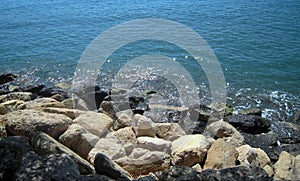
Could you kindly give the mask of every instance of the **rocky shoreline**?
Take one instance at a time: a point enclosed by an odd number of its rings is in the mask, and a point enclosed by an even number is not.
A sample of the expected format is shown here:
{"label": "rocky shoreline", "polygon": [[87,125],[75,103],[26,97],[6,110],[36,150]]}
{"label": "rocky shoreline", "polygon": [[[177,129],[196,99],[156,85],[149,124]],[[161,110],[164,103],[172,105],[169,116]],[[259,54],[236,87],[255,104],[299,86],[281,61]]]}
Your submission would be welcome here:
{"label": "rocky shoreline", "polygon": [[[59,88],[49,88],[42,85],[33,85],[21,87],[14,87],[10,85],[17,76],[12,74],[1,74],[0,79],[0,158],[0,180],[148,180],[271,180],[300,180],[300,126],[289,122],[270,121],[261,117],[261,109],[248,109],[239,114],[234,114],[231,106],[226,106],[224,110],[219,110],[219,105],[200,105],[194,108],[176,107],[164,107],[157,105],[150,105],[148,99],[155,96],[155,91],[151,91],[139,96],[129,96],[126,90],[118,90],[114,89],[107,92],[102,90],[97,86],[82,88],[71,98],[69,93]],[[197,120],[191,121],[193,115],[197,115]],[[221,112],[223,119],[217,119]],[[212,116],[214,121],[208,121]]]}

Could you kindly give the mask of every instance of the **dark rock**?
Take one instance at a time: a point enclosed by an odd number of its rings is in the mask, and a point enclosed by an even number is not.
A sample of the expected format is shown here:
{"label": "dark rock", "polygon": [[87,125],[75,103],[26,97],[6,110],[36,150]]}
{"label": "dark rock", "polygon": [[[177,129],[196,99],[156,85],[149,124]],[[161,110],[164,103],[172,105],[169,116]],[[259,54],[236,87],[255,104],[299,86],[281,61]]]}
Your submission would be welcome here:
{"label": "dark rock", "polygon": [[23,156],[32,149],[29,144],[29,141],[27,137],[23,137],[15,136],[13,137],[9,137],[1,138],[0,141],[0,159],[1,157],[0,166],[0,180],[12,180],[14,174],[19,167],[21,163],[22,159]]}
{"label": "dark rock", "polygon": [[160,172],[156,172],[157,177],[159,180],[166,181],[164,180],[173,181],[201,181],[203,180],[201,176],[199,176],[195,170],[189,167],[177,166],[175,166],[170,169],[166,171]]}
{"label": "dark rock", "polygon": [[99,109],[100,105],[108,95],[108,93],[104,91],[103,91],[100,90],[96,92],[92,92],[85,94],[82,98],[86,103],[88,107],[90,110],[94,110]]}
{"label": "dark rock", "polygon": [[54,95],[58,94],[62,95],[65,99],[69,97],[68,94],[64,91],[58,88],[45,88],[41,89],[38,93],[38,96],[41,97],[50,97]]}
{"label": "dark rock", "polygon": [[86,175],[82,176],[82,181],[115,181],[115,179],[113,179],[104,175],[101,175],[95,174],[93,175]]}
{"label": "dark rock", "polygon": [[0,85],[0,95],[2,95],[7,94],[11,92],[9,89],[9,85],[5,84],[4,85]]}
{"label": "dark rock", "polygon": [[9,73],[7,74],[1,74],[0,77],[0,84],[4,84],[12,81],[16,78],[17,78],[17,75],[16,75]]}
{"label": "dark rock", "polygon": [[203,180],[213,180],[232,181],[266,181],[270,180],[269,181],[273,180],[262,168],[258,167],[254,167],[250,166],[251,167],[242,166],[238,166],[236,167],[232,167],[219,170],[213,170],[211,169],[205,170],[199,173],[199,174]]}
{"label": "dark rock", "polygon": [[269,120],[263,118],[258,116],[252,115],[229,115],[224,118],[224,120],[232,125],[240,131],[251,134],[267,133],[270,129],[269,129],[271,125]]}
{"label": "dark rock", "polygon": [[137,179],[132,180],[134,181],[157,181],[159,180],[152,175],[148,175],[148,176],[141,177]]}
{"label": "dark rock", "polygon": [[130,97],[129,98],[129,103],[130,107],[132,110],[134,114],[139,114],[143,115],[144,112],[149,109],[148,104],[148,102],[142,97],[132,96]]}
{"label": "dark rock", "polygon": [[37,86],[32,85],[28,85],[28,86],[17,88],[12,91],[15,92],[30,92],[35,95],[37,96],[40,91],[46,86],[44,85],[35,85]]}
{"label": "dark rock", "polygon": [[130,180],[130,178],[129,174],[120,167],[105,155],[100,153],[97,153],[95,157],[94,164],[95,169],[96,173],[101,175],[105,175],[111,178],[118,180]]}

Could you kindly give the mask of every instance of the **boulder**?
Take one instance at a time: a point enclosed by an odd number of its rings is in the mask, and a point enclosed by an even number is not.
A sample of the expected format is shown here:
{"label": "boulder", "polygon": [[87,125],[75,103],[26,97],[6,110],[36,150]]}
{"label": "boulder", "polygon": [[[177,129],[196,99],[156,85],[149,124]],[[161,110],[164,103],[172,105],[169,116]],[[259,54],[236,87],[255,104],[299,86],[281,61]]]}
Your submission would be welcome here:
{"label": "boulder", "polygon": [[94,163],[95,169],[97,174],[105,175],[113,179],[118,180],[127,180],[129,181],[131,177],[129,174],[118,165],[105,155],[100,153],[97,153],[95,157]]}
{"label": "boulder", "polygon": [[174,166],[168,170],[161,172],[157,172],[156,175],[158,179],[158,180],[179,181],[201,181],[203,180],[201,176],[199,176],[197,172],[193,169],[189,167],[179,166]]}
{"label": "boulder", "polygon": [[135,132],[137,136],[137,137],[142,136],[147,136],[154,137],[156,134],[154,121],[153,123],[151,119],[139,114],[135,114],[133,117],[133,120],[137,123],[135,127],[134,128]]}
{"label": "boulder", "polygon": [[138,137],[137,140],[137,147],[140,148],[146,149],[152,151],[159,151],[164,152],[168,154],[170,153],[171,141],[164,140],[164,139],[149,137]]}
{"label": "boulder", "polygon": [[119,143],[123,145],[125,145],[127,143],[131,143],[135,144],[137,143],[137,139],[132,127],[124,127],[126,128],[122,128],[116,131],[111,132],[106,135],[106,138],[109,138],[118,140],[118,144]]}
{"label": "boulder", "polygon": [[172,142],[171,149],[172,161],[174,165],[185,166],[192,166],[203,161],[204,161],[207,151],[210,146],[214,140],[210,138],[206,138],[206,137],[200,134],[197,134],[193,135],[188,135],[182,136]]}
{"label": "boulder", "polygon": [[237,158],[241,166],[242,165],[246,166],[250,165],[259,166],[258,161],[258,155],[256,151],[248,145],[243,145],[235,149],[238,151],[238,158]]}
{"label": "boulder", "polygon": [[18,77],[17,75],[9,73],[5,74],[1,74],[0,77],[0,84],[4,84],[12,81]]}
{"label": "boulder", "polygon": [[33,135],[38,131],[42,131],[48,134],[54,138],[58,138],[68,127],[72,122],[72,120],[68,117],[64,115],[57,114],[47,113],[37,110],[18,110],[20,111],[16,111],[6,114],[4,118],[4,119],[6,123],[6,129],[8,130],[15,135],[20,136],[27,136],[31,137]]}
{"label": "boulder", "polygon": [[251,134],[254,134],[267,133],[270,129],[271,124],[269,120],[266,119],[259,116],[253,115],[229,115],[224,118],[224,120],[232,125],[240,131]]}
{"label": "boulder", "polygon": [[88,155],[88,159],[93,165],[95,157],[97,153],[101,153],[104,154],[110,158],[110,159],[115,160],[122,157],[126,156],[126,152],[125,151],[124,146],[117,142],[119,141],[115,139],[107,139],[101,138],[96,144],[94,148],[92,149],[91,150]]}
{"label": "boulder", "polygon": [[109,130],[112,126],[113,122],[112,118],[102,113],[98,113],[90,111],[87,112],[83,114],[80,114],[77,118],[73,120],[73,122],[80,125],[87,130],[93,134],[99,137],[103,137],[107,134]]}
{"label": "boulder", "polygon": [[132,151],[132,153],[129,157],[125,156],[114,161],[134,177],[136,178],[140,176],[141,175],[146,175],[150,173],[151,172],[162,171],[168,169],[170,166],[170,156],[167,154],[163,152],[156,151],[142,150],[138,148],[137,148]]}
{"label": "boulder", "polygon": [[31,92],[13,92],[3,95],[0,96],[0,103],[7,102],[5,101],[15,100],[28,101],[32,100],[33,96]]}
{"label": "boulder", "polygon": [[32,149],[29,144],[29,141],[27,137],[11,136],[11,137],[0,138],[0,157],[1,158],[0,165],[0,180],[12,180],[14,174],[17,170],[20,167],[23,156]]}
{"label": "boulder", "polygon": [[275,174],[274,175],[274,179],[279,180],[300,180],[300,159],[300,155],[299,155],[296,157],[295,157],[291,155],[287,152],[283,151],[280,155],[278,160],[274,165],[274,170]]}
{"label": "boulder", "polygon": [[81,175],[85,175],[94,174],[95,172],[93,166],[74,152],[57,141],[45,133],[41,132],[37,132],[39,133],[35,134],[31,141],[32,146],[35,152],[40,155],[59,154],[67,154],[75,163],[75,164]]}
{"label": "boulder", "polygon": [[214,138],[227,138],[230,142],[236,146],[240,146],[242,145],[244,141],[244,137],[240,134],[240,132],[235,129],[232,125],[222,120],[211,123],[211,124],[208,125],[206,130],[204,134],[207,136]]}
{"label": "boulder", "polygon": [[236,148],[231,142],[227,141],[223,138],[219,138],[213,143],[207,153],[207,157],[204,165],[204,169],[219,169],[231,167],[235,166],[238,157],[238,153],[236,150]]}
{"label": "boulder", "polygon": [[133,116],[133,114],[131,110],[127,110],[123,111],[116,113],[116,116],[117,118],[115,122],[113,128],[115,129],[113,130],[118,130],[118,129],[126,127],[135,126],[136,124],[132,118]]}
{"label": "boulder", "polygon": [[156,135],[160,138],[171,141],[173,141],[178,138],[185,135],[185,133],[180,126],[176,123],[155,123],[155,125]]}
{"label": "boulder", "polygon": [[48,98],[39,98],[35,99],[31,101],[26,102],[18,107],[20,109],[41,109],[51,107],[62,108],[66,108],[64,104],[55,100],[56,99]]}
{"label": "boulder", "polygon": [[96,145],[97,142],[100,138],[92,134],[78,124],[72,124],[59,138],[59,140],[62,144],[66,146],[75,152],[83,158],[87,159],[88,154],[92,148]]}

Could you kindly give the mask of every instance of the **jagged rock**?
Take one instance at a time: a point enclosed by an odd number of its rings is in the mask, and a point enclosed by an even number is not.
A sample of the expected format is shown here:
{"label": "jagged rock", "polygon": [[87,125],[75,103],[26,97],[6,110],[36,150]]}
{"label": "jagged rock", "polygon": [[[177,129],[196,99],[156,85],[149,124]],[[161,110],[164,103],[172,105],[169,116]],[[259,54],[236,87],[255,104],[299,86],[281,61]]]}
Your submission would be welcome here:
{"label": "jagged rock", "polygon": [[42,111],[50,113],[61,114],[67,116],[72,119],[74,119],[80,115],[80,114],[84,114],[86,112],[81,110],[76,109],[60,108],[52,107],[49,107],[41,109]]}
{"label": "jagged rock", "polygon": [[75,120],[74,118],[73,122],[80,125],[87,130],[93,134],[100,137],[104,137],[112,126],[113,122],[112,118],[102,113],[98,113],[90,111],[87,112],[82,114],[80,114]]}
{"label": "jagged rock", "polygon": [[18,109],[41,109],[50,107],[61,108],[66,108],[64,104],[55,100],[56,99],[48,98],[38,98],[31,101],[26,102],[19,106],[18,105]]}
{"label": "jagged rock", "polygon": [[126,128],[122,128],[116,131],[111,132],[106,135],[106,138],[117,139],[120,144],[125,145],[127,143],[131,143],[135,144],[137,143],[137,139],[132,127],[124,127]]}
{"label": "jagged rock", "polygon": [[255,166],[259,166],[258,161],[258,153],[252,148],[248,145],[243,145],[235,149],[238,151],[238,158],[237,158],[240,164],[246,166],[250,165],[250,164]]}
{"label": "jagged rock", "polygon": [[137,147],[145,149],[152,151],[160,151],[164,152],[168,154],[170,153],[171,141],[164,140],[164,139],[148,137],[138,137],[137,140]]}
{"label": "jagged rock", "polygon": [[6,127],[9,131],[15,135],[20,136],[27,136],[31,137],[33,135],[38,131],[42,131],[48,134],[54,138],[58,138],[68,127],[72,122],[72,120],[68,117],[64,115],[57,114],[47,113],[37,110],[20,110],[18,111],[14,111],[5,115],[4,119],[6,123]]}
{"label": "jagged rock", "polygon": [[0,165],[0,180],[12,180],[14,174],[20,166],[21,162],[23,156],[32,149],[29,144],[29,141],[27,137],[11,136],[11,137],[0,138],[0,157],[1,158]]}
{"label": "jagged rock", "polygon": [[172,144],[171,149],[172,161],[174,165],[185,166],[191,166],[201,162],[204,161],[205,156],[208,149],[213,141],[213,139],[209,138],[207,138],[204,136],[200,134],[196,134],[194,135],[188,135],[182,136],[179,138],[173,141]]}
{"label": "jagged rock", "polygon": [[135,148],[129,157],[123,157],[116,160],[114,161],[118,164],[125,170],[131,174],[135,178],[141,175],[146,175],[150,173],[151,172],[162,171],[168,169],[170,166],[170,156],[164,152],[154,151],[144,150],[146,151],[142,152],[138,150],[139,153],[135,153],[137,148]]}
{"label": "jagged rock", "polygon": [[251,115],[229,115],[224,118],[224,120],[232,125],[240,131],[251,134],[267,133],[268,132],[271,125],[270,121],[266,119],[259,116]]}
{"label": "jagged rock", "polygon": [[185,133],[180,126],[176,123],[156,123],[155,125],[156,135],[160,138],[171,141],[173,141],[178,138],[185,135]]}
{"label": "jagged rock", "polygon": [[124,110],[126,111],[122,111],[117,113],[116,114],[117,119],[116,120],[113,127],[114,127],[114,130],[117,130],[121,128],[127,127],[134,126],[136,125],[134,120],[132,119],[133,115],[132,111],[130,110]]}
{"label": "jagged rock", "polygon": [[92,163],[94,162],[95,157],[97,153],[102,153],[109,157],[110,159],[115,160],[122,157],[126,156],[126,153],[124,148],[123,145],[119,144],[117,139],[107,139],[101,138],[96,144],[94,148],[89,152],[88,156],[88,160]]}
{"label": "jagged rock", "polygon": [[238,152],[236,151],[236,147],[229,141],[227,141],[223,138],[219,138],[212,144],[210,148],[207,152],[207,157],[204,165],[204,169],[219,169],[231,167],[236,165],[236,163],[238,156]]}
{"label": "jagged rock", "polygon": [[75,124],[73,124],[59,137],[59,141],[66,146],[78,154],[83,158],[87,159],[88,154],[92,148],[96,145],[97,142],[100,138],[90,133],[85,129],[79,125]]}
{"label": "jagged rock", "polygon": [[[9,100],[11,101],[7,101],[0,104],[0,114],[6,114],[7,112],[11,112],[16,110],[19,108],[17,107],[21,105],[25,102],[24,101],[18,100]],[[3,113],[2,111],[3,109]]]}
{"label": "jagged rock", "polygon": [[221,120],[212,123],[208,125],[206,130],[205,135],[206,135],[213,138],[227,138],[230,142],[236,146],[240,146],[242,145],[244,141],[244,137],[230,124]]}
{"label": "jagged rock", "polygon": [[155,126],[154,122],[151,119],[139,114],[135,114],[133,117],[133,120],[137,123],[135,127],[134,128],[135,132],[137,137],[142,136],[147,136],[154,137],[156,135]]}
{"label": "jagged rock", "polygon": [[178,181],[182,180],[183,181],[202,181],[203,179],[198,174],[195,170],[189,167],[177,166],[173,166],[171,169],[161,172],[156,173],[158,180]]}
{"label": "jagged rock", "polygon": [[100,153],[97,153],[95,157],[94,163],[95,169],[97,174],[105,175],[116,180],[127,180],[129,181],[131,177],[129,174],[118,165],[105,155]]}
{"label": "jagged rock", "polygon": [[33,152],[28,152],[23,158],[20,167],[15,174],[14,180],[45,180],[82,180],[82,177],[76,167],[72,159],[66,154],[51,154],[43,156],[38,155]]}
{"label": "jagged rock", "polygon": [[17,79],[17,75],[9,73],[5,74],[1,74],[0,77],[0,84],[3,84],[13,81],[16,77]]}
{"label": "jagged rock", "polygon": [[213,180],[232,181],[270,181],[274,180],[270,177],[268,175],[262,168],[258,167],[250,166],[251,167],[241,166],[236,166],[234,167],[233,167],[217,170],[210,169],[202,171],[199,175],[202,179],[203,180]]}
{"label": "jagged rock", "polygon": [[299,155],[296,157],[295,157],[291,155],[287,152],[283,151],[280,155],[278,160],[274,165],[274,173],[275,171],[274,178],[277,180],[300,180],[300,155]]}
{"label": "jagged rock", "polygon": [[113,102],[111,101],[103,101],[100,105],[100,110],[99,108],[100,112],[102,112],[108,114],[110,117],[114,117],[116,113],[115,108],[114,110]]}
{"label": "jagged rock", "polygon": [[80,173],[80,174],[84,175],[93,174],[95,173],[93,166],[74,152],[54,139],[48,135],[42,132],[38,132],[40,133],[35,134],[31,141],[32,146],[35,152],[40,155],[57,154],[66,154],[72,158],[76,165]]}
{"label": "jagged rock", "polygon": [[7,102],[5,101],[15,100],[28,101],[32,100],[33,96],[31,92],[13,92],[3,95],[0,96],[0,103]]}

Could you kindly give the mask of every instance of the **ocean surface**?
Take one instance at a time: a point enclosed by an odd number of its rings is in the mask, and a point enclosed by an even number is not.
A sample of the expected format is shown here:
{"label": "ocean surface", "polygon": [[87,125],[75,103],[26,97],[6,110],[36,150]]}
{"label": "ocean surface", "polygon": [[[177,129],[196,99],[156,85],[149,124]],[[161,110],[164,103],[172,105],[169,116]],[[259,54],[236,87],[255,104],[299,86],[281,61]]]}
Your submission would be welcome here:
{"label": "ocean surface", "polygon": [[[227,102],[234,106],[237,112],[242,109],[254,107],[259,107],[263,109],[264,116],[269,118],[300,123],[299,117],[300,111],[300,0],[243,0],[239,1],[229,0],[191,0],[174,2],[169,0],[140,1],[98,1],[34,0],[30,1],[12,0],[1,0],[0,5],[0,73],[15,73],[20,75],[16,84],[24,85],[29,84],[43,84],[54,86],[72,82],[77,63],[86,47],[99,35],[108,29],[131,20],[143,18],[162,18],[180,23],[190,28],[199,34],[211,47],[218,59],[224,74],[228,95]],[[195,66],[190,55],[185,51],[176,46],[169,43],[149,40],[131,43],[115,51],[106,62],[99,74],[99,84],[106,89],[111,85],[111,81],[120,69],[134,58],[146,54],[161,54],[181,63],[192,76],[198,87],[198,92],[202,101],[209,101],[209,84],[201,66]],[[151,74],[151,70],[143,75],[141,74],[140,86],[144,86],[148,89],[158,90],[165,82]],[[172,95],[172,91],[165,90],[166,97]]]}

